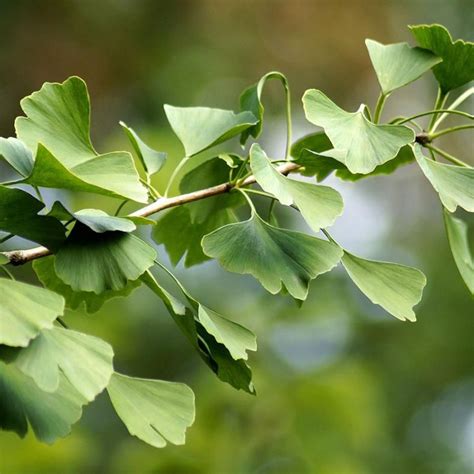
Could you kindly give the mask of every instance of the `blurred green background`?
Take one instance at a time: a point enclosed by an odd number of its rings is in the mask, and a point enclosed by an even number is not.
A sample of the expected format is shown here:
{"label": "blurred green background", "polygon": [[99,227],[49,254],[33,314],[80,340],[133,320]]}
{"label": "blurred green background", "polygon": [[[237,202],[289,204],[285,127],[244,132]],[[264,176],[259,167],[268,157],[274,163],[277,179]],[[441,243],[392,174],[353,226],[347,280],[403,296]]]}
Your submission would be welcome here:
{"label": "blurred green background", "polygon": [[[251,397],[219,382],[193,353],[156,298],[141,288],[129,298],[108,302],[98,314],[71,313],[66,316],[70,326],[102,337],[114,345],[118,369],[131,375],[187,382],[196,393],[197,418],[184,447],[152,448],[129,436],[103,394],[88,408],[70,436],[50,447],[38,443],[31,434],[24,441],[10,433],[0,433],[0,473],[116,473],[217,474],[312,473],[319,474],[472,473],[474,469],[474,304],[456,271],[445,237],[438,198],[415,165],[409,165],[389,177],[371,178],[354,184],[329,180],[343,195],[347,211],[334,227],[334,235],[348,248],[365,257],[392,260],[416,266],[426,272],[428,282],[415,324],[401,323],[368,302],[339,269],[316,279],[301,310],[288,297],[268,295],[252,278],[226,273],[214,262],[187,269],[177,266],[177,274],[201,301],[258,333],[259,351],[251,357],[258,397]],[[166,123],[161,104],[200,105],[237,109],[240,91],[274,68],[287,74],[292,88],[296,138],[313,129],[304,121],[299,99],[306,88],[319,87],[341,106],[354,111],[362,101],[374,105],[379,89],[363,41],[368,37],[384,42],[412,41],[406,24],[441,22],[457,37],[473,40],[473,0],[371,0],[367,1],[277,0],[77,0],[49,1],[0,0],[0,136],[13,135],[13,119],[20,114],[19,100],[41,86],[44,81],[61,81],[73,74],[86,79],[91,93],[93,136],[99,150],[130,149],[117,121],[124,120],[158,149],[170,152],[170,162],[154,183],[161,190],[182,152]],[[285,137],[282,92],[275,83],[265,90],[266,125],[261,144],[275,157],[283,152]],[[429,75],[390,97],[385,114],[409,114],[432,107],[436,90],[434,79]],[[472,163],[473,141],[467,132],[445,139],[446,148]],[[98,205],[110,210],[112,201],[85,194],[71,203],[76,208]],[[285,225],[305,228],[293,214],[280,214]],[[15,271],[19,278],[35,282],[30,266]],[[60,193],[48,189],[46,197],[51,203]],[[9,175],[6,168],[0,168],[2,178]],[[30,245],[18,240],[10,246]],[[161,248],[162,262],[170,263]]]}

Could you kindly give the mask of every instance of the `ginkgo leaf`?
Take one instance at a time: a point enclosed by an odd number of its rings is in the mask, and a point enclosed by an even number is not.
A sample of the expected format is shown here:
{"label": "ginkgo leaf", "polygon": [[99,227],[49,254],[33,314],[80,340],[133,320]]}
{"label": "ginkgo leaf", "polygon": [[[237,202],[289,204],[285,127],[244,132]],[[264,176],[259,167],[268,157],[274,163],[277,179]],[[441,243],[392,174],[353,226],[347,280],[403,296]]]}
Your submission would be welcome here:
{"label": "ginkgo leaf", "polygon": [[77,77],[71,77],[62,83],[45,83],[40,90],[23,99],[20,104],[27,117],[18,117],[15,122],[17,135],[36,156],[32,173],[28,177],[27,182],[38,186],[62,188],[80,191],[91,192],[129,199],[140,202],[147,202],[147,192],[145,187],[140,184],[138,174],[130,154],[126,152],[117,152],[100,155],[93,148],[90,138],[90,105],[87,87],[83,80]]}
{"label": "ginkgo leaf", "polygon": [[11,233],[46,246],[50,249],[55,250],[65,239],[65,228],[58,220],[50,216],[38,215],[45,205],[28,193],[19,189],[10,188],[0,185],[0,230]]}
{"label": "ginkgo leaf", "polygon": [[13,364],[6,364],[0,360],[0,428],[16,432],[21,437],[25,436],[30,425],[39,441],[51,444],[59,437],[64,437],[70,433],[72,424],[76,423],[82,415],[82,406],[87,402],[68,381],[64,375],[60,375],[60,383],[58,389],[51,393],[42,391],[31,378],[25,375]]}
{"label": "ginkgo leaf", "polygon": [[222,316],[197,302],[176,279],[187,301],[187,306],[161,287],[150,272],[146,272],[141,278],[146,285],[162,300],[173,319],[203,360],[221,380],[228,383],[237,389],[241,389],[251,394],[255,394],[255,389],[252,380],[252,373],[245,361],[247,357],[247,351],[256,351],[256,339],[254,334],[244,327]]}
{"label": "ginkgo leaf", "polygon": [[434,66],[443,60],[430,51],[419,47],[412,48],[406,43],[400,43],[385,45],[370,39],[365,40],[366,45],[383,94],[387,95],[393,91],[414,81]]}
{"label": "ginkgo leaf", "polygon": [[168,442],[177,445],[184,445],[186,429],[193,424],[195,416],[194,393],[187,385],[179,383],[129,377],[118,373],[114,373],[107,388],[112,403],[117,413],[127,428],[130,434],[157,448],[165,447]]}
{"label": "ginkgo leaf", "polygon": [[190,157],[213,146],[225,141],[239,134],[244,130],[257,123],[256,117],[251,113],[246,111],[236,114],[232,111],[213,108],[199,107],[176,107],[169,105],[165,105],[164,107],[167,118],[173,130],[180,140],[184,147],[186,156]]}
{"label": "ginkgo leaf", "polygon": [[158,152],[147,145],[137,134],[131,127],[127,126],[124,122],[120,122],[120,124],[124,130],[136,154],[140,160],[148,176],[152,176],[161,170],[165,163],[167,158],[167,154],[163,152]]}
{"label": "ginkgo leaf", "polygon": [[113,352],[112,347],[101,339],[75,331],[58,327],[54,327],[50,329],[45,329],[25,348],[18,351],[14,360],[15,366],[34,380],[40,389],[47,392],[55,392],[59,387],[61,373],[65,376],[74,388],[89,402],[105,389],[113,372]]}
{"label": "ginkgo leaf", "polygon": [[258,120],[255,125],[252,126],[242,132],[240,140],[241,144],[244,146],[250,135],[256,138],[261,134],[263,123],[264,107],[261,100],[263,89],[267,81],[274,79],[280,80],[282,83],[286,91],[288,91],[288,85],[286,77],[281,72],[273,71],[266,74],[256,83],[244,90],[240,97],[240,107],[241,111],[250,111]]}
{"label": "ginkgo leaf", "polygon": [[56,274],[54,260],[55,262],[55,256],[51,256],[39,259],[33,261],[33,268],[38,278],[45,287],[63,296],[67,307],[73,310],[78,309],[83,302],[88,313],[94,313],[100,310],[106,301],[118,297],[125,297],[130,295],[135,289],[141,285],[141,280],[129,281],[124,289],[115,291],[111,290],[104,291],[99,295],[92,292],[73,291],[73,289],[62,281]]}
{"label": "ginkgo leaf", "polygon": [[416,159],[423,172],[434,188],[438,193],[441,201],[446,209],[453,213],[458,205],[469,212],[474,212],[474,168],[451,165],[437,162],[427,158],[423,154],[419,145],[415,145],[413,148]]}
{"label": "ginkgo leaf", "polygon": [[323,128],[338,154],[331,156],[346,165],[350,172],[366,174],[371,172],[378,166],[396,157],[401,147],[414,141],[415,133],[407,127],[398,125],[378,125],[371,122],[366,118],[362,105],[356,113],[347,112],[340,108],[320,91],[313,89],[304,92],[303,101],[306,117],[310,122]]}
{"label": "ginkgo leaf", "polygon": [[339,261],[342,255],[342,250],[335,244],[301,233],[275,227],[265,222],[253,211],[249,220],[235,224],[226,225],[205,236],[202,242],[204,252],[209,256],[217,259],[224,268],[233,272],[254,275],[270,293],[276,294],[281,291],[283,285],[294,298],[302,300],[306,298],[310,281],[323,273],[330,271]]}
{"label": "ginkgo leaf", "polygon": [[0,254],[0,265],[5,265],[10,263],[10,259],[5,255],[1,253]]}
{"label": "ginkgo leaf", "polygon": [[470,81],[474,80],[474,43],[459,39],[454,42],[449,32],[444,26],[436,24],[430,25],[413,25],[409,27],[421,47],[428,49],[441,58],[443,62],[433,67],[433,72],[444,94],[465,84]]}
{"label": "ginkgo leaf", "polygon": [[37,287],[21,282],[0,278],[0,299],[2,303],[0,307],[0,343],[9,346],[24,347],[43,329],[52,328],[54,320],[64,312],[64,299],[59,295],[46,289]]}
{"label": "ginkgo leaf", "polygon": [[474,297],[474,261],[469,244],[468,231],[468,226],[464,221],[455,217],[444,209],[444,218],[449,244],[457,267],[462,278],[470,292]]}
{"label": "ginkgo leaf", "polygon": [[156,251],[146,243],[134,235],[121,232],[105,232],[101,234],[97,234],[80,223],[76,223],[65,243],[56,254],[55,267],[57,276],[75,291],[101,293],[108,290],[119,291],[125,288],[129,282],[138,279],[148,268],[152,266],[156,257]]}
{"label": "ginkgo leaf", "polygon": [[263,189],[277,197],[281,204],[289,206],[295,204],[312,230],[316,232],[333,224],[337,217],[341,215],[343,210],[343,203],[342,198],[336,190],[326,186],[320,186],[290,179],[282,175],[272,164],[261,147],[257,144],[253,144],[250,150],[250,165],[257,182]]}
{"label": "ginkgo leaf", "polygon": [[416,316],[412,308],[421,300],[423,289],[426,284],[426,277],[422,272],[414,268],[398,264],[365,259],[344,251],[342,263],[352,280],[363,293],[375,304],[379,305],[388,312],[400,320],[416,321]]}
{"label": "ginkgo leaf", "polygon": [[25,145],[23,142],[13,137],[7,138],[0,138],[0,157],[2,157],[20,174],[25,177],[29,175],[33,168],[34,162],[32,153]]}

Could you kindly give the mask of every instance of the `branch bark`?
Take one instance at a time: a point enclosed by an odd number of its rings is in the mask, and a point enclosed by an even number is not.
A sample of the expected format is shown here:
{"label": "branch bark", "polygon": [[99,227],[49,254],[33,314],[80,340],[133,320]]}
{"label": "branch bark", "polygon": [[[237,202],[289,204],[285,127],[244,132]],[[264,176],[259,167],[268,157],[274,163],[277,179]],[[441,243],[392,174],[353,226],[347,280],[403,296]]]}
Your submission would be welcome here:
{"label": "branch bark", "polygon": [[[147,217],[163,210],[225,193],[230,191],[235,186],[228,182],[208,188],[185,194],[167,198],[161,198],[142,208],[130,214],[130,216],[141,217]],[[25,250],[15,250],[2,253],[9,259],[10,264],[15,265],[21,265],[33,260],[47,256],[53,253],[45,247],[41,246]],[[277,167],[281,174],[287,174],[298,169],[299,165],[289,162]],[[253,184],[257,181],[254,176],[250,176],[240,184],[240,187]]]}

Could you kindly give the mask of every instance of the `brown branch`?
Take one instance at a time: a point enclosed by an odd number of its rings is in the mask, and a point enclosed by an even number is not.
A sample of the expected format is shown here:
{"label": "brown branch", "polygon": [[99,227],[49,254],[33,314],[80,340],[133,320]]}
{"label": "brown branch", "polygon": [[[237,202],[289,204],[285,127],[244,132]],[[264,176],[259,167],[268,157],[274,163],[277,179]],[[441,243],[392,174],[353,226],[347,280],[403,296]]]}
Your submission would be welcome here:
{"label": "brown branch", "polygon": [[[178,206],[195,201],[222,194],[230,191],[235,185],[228,183],[224,183],[219,185],[185,194],[167,198],[163,197],[144,207],[130,214],[130,216],[141,217],[146,217],[166,209]],[[45,247],[37,247],[32,249],[22,250],[15,250],[2,253],[9,259],[11,265],[21,265],[33,260],[50,255],[52,252]],[[278,169],[282,174],[287,174],[298,169],[299,165],[290,162],[279,166]],[[239,186],[246,186],[256,183],[255,176],[249,176]]]}

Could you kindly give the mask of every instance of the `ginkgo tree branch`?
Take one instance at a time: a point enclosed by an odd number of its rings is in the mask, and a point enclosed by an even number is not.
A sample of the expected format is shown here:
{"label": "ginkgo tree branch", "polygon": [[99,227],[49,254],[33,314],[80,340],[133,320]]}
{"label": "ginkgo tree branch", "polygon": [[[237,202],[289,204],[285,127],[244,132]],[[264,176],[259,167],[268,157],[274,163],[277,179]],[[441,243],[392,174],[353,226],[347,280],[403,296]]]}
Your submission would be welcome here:
{"label": "ginkgo tree branch", "polygon": [[[160,198],[146,206],[130,214],[130,217],[147,217],[163,210],[218,195],[226,193],[233,189],[236,185],[229,182],[192,192],[171,197],[164,197]],[[2,252],[9,260],[12,265],[21,265],[33,260],[50,255],[52,252],[45,247],[42,246],[24,250],[17,250]],[[288,162],[278,167],[278,171],[284,175],[297,170],[300,166],[295,163]],[[256,183],[256,178],[252,175],[244,180],[239,186],[247,186]]]}

